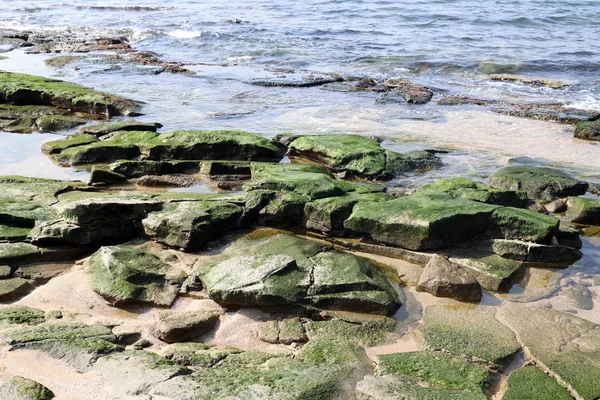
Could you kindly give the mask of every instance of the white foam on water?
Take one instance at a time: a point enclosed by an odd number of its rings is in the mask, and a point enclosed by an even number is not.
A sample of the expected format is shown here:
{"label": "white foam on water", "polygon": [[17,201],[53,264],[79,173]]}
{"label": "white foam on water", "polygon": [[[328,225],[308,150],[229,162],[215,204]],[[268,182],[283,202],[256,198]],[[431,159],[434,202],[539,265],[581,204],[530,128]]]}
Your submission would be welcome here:
{"label": "white foam on water", "polygon": [[177,29],[167,33],[168,35],[169,36],[181,39],[189,39],[201,37],[203,35],[203,31],[199,30],[187,30]]}

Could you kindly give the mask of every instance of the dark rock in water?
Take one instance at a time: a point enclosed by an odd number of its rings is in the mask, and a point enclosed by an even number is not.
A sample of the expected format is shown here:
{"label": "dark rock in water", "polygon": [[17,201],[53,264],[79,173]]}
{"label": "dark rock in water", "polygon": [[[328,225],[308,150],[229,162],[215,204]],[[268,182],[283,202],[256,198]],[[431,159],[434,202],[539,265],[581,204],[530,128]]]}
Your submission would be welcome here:
{"label": "dark rock in water", "polygon": [[450,263],[446,258],[438,255],[434,255],[426,266],[421,276],[417,285],[417,291],[428,292],[438,297],[450,297],[458,300],[477,301],[481,300],[481,287],[475,278],[466,271],[459,267]]}
{"label": "dark rock in water", "polygon": [[145,175],[140,177],[135,181],[137,185],[149,187],[188,187],[193,185],[198,181],[194,177],[183,175]]}
{"label": "dark rock in water", "polygon": [[445,106],[466,105],[472,105],[485,106],[496,102],[492,100],[486,100],[456,95],[450,96],[445,96],[437,101],[437,104]]}
{"label": "dark rock in water", "polygon": [[14,400],[50,400],[54,398],[54,394],[46,387],[35,381],[19,376],[13,376],[2,384],[0,387],[0,398]]}
{"label": "dark rock in water", "polygon": [[89,277],[92,289],[117,307],[130,304],[150,304],[158,306],[171,306],[187,276],[182,270],[177,270],[156,255],[142,249],[119,247],[103,247],[92,255],[86,272]]}
{"label": "dark rock in water", "polygon": [[413,152],[406,154],[399,154],[382,148],[376,140],[358,135],[339,135],[302,136],[294,140],[288,145],[290,157],[303,158],[320,163],[335,172],[346,172],[354,176],[378,179],[388,179],[399,173],[403,173],[419,169],[435,168],[441,165],[441,161],[434,155],[427,152]]}
{"label": "dark rock in water", "polygon": [[493,108],[492,111],[502,114],[513,116],[520,117],[551,121],[568,124],[575,124],[584,121],[593,121],[600,118],[600,112],[592,110],[585,110],[567,107],[559,104],[533,104],[525,105],[504,103]]}
{"label": "dark rock in water", "polygon": [[129,115],[134,113],[139,109],[139,105],[134,101],[95,91],[72,83],[29,75],[7,72],[0,72],[0,103],[7,103],[15,105],[46,105],[83,113],[104,115],[108,117],[115,115]]}
{"label": "dark rock in water", "polygon": [[197,261],[196,268],[212,299],[225,306],[247,307],[256,306],[289,306],[287,307],[314,305],[318,307],[386,314],[392,312],[399,304],[393,289],[374,266],[353,255],[330,251],[324,251],[321,245],[311,241],[281,234],[257,239],[240,239],[223,252],[222,261],[213,262]]}
{"label": "dark rock in water", "polygon": [[36,124],[40,132],[56,132],[70,129],[77,126],[87,123],[87,120],[79,117],[74,116],[60,115],[47,115],[37,119]]}
{"label": "dark rock in water", "polygon": [[159,311],[155,314],[155,331],[158,338],[167,343],[180,342],[200,336],[213,328],[223,311],[217,307],[213,309],[203,309],[192,311],[176,311],[174,312],[169,310]]}
{"label": "dark rock in water", "polygon": [[534,86],[548,87],[554,89],[558,89],[566,87],[571,85],[570,82],[554,80],[545,78],[537,77],[533,77],[521,75],[507,74],[492,74],[488,77],[492,80],[497,81],[515,82]]}
{"label": "dark rock in water", "polygon": [[401,79],[389,79],[382,84],[386,90],[396,90],[408,103],[419,104],[423,104],[429,102],[433,96],[433,92],[427,87],[414,84],[409,81]]}
{"label": "dark rock in water", "polygon": [[589,199],[577,197],[569,197],[567,203],[568,207],[566,217],[569,221],[582,224],[591,225],[600,225],[600,202],[596,199]]}
{"label": "dark rock in water", "polygon": [[575,179],[560,170],[549,168],[530,166],[517,166],[513,167],[506,167],[490,177],[492,186],[510,190],[520,190],[525,191],[530,199],[537,200],[544,202],[550,202],[559,198],[581,195],[585,194],[588,187],[587,183]]}
{"label": "dark rock in water", "polygon": [[91,125],[80,128],[80,133],[92,135],[99,137],[113,132],[122,131],[150,131],[155,132],[163,125],[159,123],[151,123],[132,120],[125,120],[113,123],[97,124]]}
{"label": "dark rock in water", "polygon": [[382,85],[378,80],[371,78],[365,78],[345,77],[343,81],[339,82],[329,83],[321,86],[322,89],[330,91],[339,92],[355,92],[359,91],[374,92],[380,92],[385,91]]}
{"label": "dark rock in water", "polygon": [[116,184],[126,182],[127,178],[123,175],[114,172],[97,166],[92,166],[91,173],[89,181],[90,184],[99,183],[112,184]]}
{"label": "dark rock in water", "polygon": [[587,122],[579,122],[576,126],[574,132],[574,137],[579,139],[596,141],[600,140],[600,121],[593,121]]}
{"label": "dark rock in water", "polygon": [[236,228],[238,221],[242,214],[242,207],[232,202],[228,202],[226,198],[211,200],[210,198],[205,201],[185,201],[168,204],[162,210],[150,213],[142,222],[147,235],[157,241],[172,247],[184,249],[188,251],[197,249],[225,232]]}
{"label": "dark rock in water", "polygon": [[321,73],[306,71],[287,70],[276,74],[269,78],[263,78],[253,79],[246,82],[253,85],[266,86],[299,87],[306,87],[319,86],[335,82],[342,82],[344,79],[337,74]]}

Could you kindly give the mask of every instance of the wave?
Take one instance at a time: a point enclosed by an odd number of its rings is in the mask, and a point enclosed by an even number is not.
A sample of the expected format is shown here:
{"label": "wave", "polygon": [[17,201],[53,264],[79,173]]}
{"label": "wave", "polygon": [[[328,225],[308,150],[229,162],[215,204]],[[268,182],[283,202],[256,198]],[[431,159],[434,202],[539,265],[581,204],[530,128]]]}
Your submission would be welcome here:
{"label": "wave", "polygon": [[187,30],[177,29],[167,33],[167,35],[175,38],[184,39],[200,38],[203,34],[203,31],[199,30]]}
{"label": "wave", "polygon": [[78,5],[67,3],[61,3],[60,6],[63,7],[68,7],[78,9],[106,10],[115,11],[161,11],[170,10],[174,8],[170,6],[127,6],[99,5]]}

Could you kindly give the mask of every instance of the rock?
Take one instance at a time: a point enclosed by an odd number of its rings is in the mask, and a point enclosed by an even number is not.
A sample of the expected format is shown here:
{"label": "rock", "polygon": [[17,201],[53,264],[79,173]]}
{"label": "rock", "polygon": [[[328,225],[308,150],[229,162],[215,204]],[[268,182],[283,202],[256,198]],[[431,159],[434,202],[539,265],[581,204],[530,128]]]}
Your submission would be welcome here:
{"label": "rock", "polygon": [[544,207],[548,213],[561,213],[566,211],[567,210],[567,206],[566,202],[561,199],[558,199],[544,205]]}
{"label": "rock", "polygon": [[479,283],[484,288],[491,291],[499,291],[508,289],[521,275],[523,268],[522,262],[501,257],[497,255],[466,248],[463,250],[454,249],[450,251],[449,261],[457,265],[470,273]]}
{"label": "rock", "polygon": [[316,338],[336,338],[344,340],[348,342],[356,342],[364,346],[374,346],[385,341],[388,335],[396,330],[397,321],[393,318],[380,315],[368,314],[353,312],[337,311],[333,313],[332,319],[319,321],[309,320],[304,325],[306,332],[308,338],[312,340]]}
{"label": "rock", "polygon": [[445,258],[434,254],[422,273],[416,288],[419,291],[430,293],[437,297],[450,297],[458,300],[477,301],[481,300],[481,287],[475,278],[470,274],[458,266],[452,264]]}
{"label": "rock", "polygon": [[305,205],[310,198],[293,193],[277,192],[264,191],[261,190],[257,191],[251,191],[246,198],[252,203],[256,195],[263,198],[258,200],[258,204],[264,204],[255,217],[258,224],[268,226],[272,226],[295,227],[299,225],[304,216],[304,211]]}
{"label": "rock", "polygon": [[453,198],[461,198],[489,204],[499,205],[509,207],[524,208],[527,204],[526,192],[501,189],[491,187],[491,186],[476,182],[466,178],[445,178],[426,185],[418,189],[417,193],[430,193],[435,194],[441,192],[447,193]]}
{"label": "rock", "polygon": [[545,400],[549,399],[564,400],[572,400],[573,398],[568,391],[547,374],[543,372],[535,366],[526,366],[512,372],[509,376],[506,382],[506,390],[503,397],[504,400],[520,400],[524,399],[537,400]]}
{"label": "rock", "polygon": [[385,89],[397,91],[408,103],[419,104],[423,104],[429,102],[433,96],[433,92],[427,87],[414,84],[406,80],[394,78],[386,80],[383,85]]}
{"label": "rock", "polygon": [[376,374],[379,376],[392,375],[406,380],[422,382],[433,387],[482,393],[486,386],[490,383],[492,375],[489,369],[484,366],[470,363],[462,358],[443,353],[430,351],[417,351],[380,355],[376,359]]}
{"label": "rock", "polygon": [[439,399],[448,400],[485,400],[486,396],[482,393],[433,387],[423,387],[416,383],[392,376],[385,376],[377,377],[368,375],[356,385],[356,394],[357,400],[401,400],[410,399],[435,400]]}
{"label": "rock", "polygon": [[80,128],[80,133],[92,135],[98,137],[119,131],[150,131],[155,132],[163,126],[158,123],[152,123],[133,120],[118,121],[120,122],[96,124],[90,125]]}
{"label": "rock", "polygon": [[578,309],[587,310],[592,310],[594,306],[593,298],[592,297],[592,293],[587,287],[577,284],[576,284],[564,290],[560,294],[560,296],[566,298],[569,303],[574,307]]}
{"label": "rock", "polygon": [[60,115],[47,115],[37,119],[36,124],[40,132],[57,132],[61,131],[68,130],[77,126],[85,124],[88,120],[78,117],[74,116]]}
{"label": "rock", "polygon": [[133,101],[99,92],[68,82],[34,76],[2,71],[0,75],[0,103],[7,103],[17,105],[47,105],[82,113],[106,115],[108,117],[115,115],[131,115],[139,109],[139,105]]}
{"label": "rock", "polygon": [[222,310],[218,309],[204,309],[195,311],[182,311],[178,312],[166,311],[157,311],[154,316],[156,324],[155,328],[157,337],[166,343],[180,342],[197,337],[211,330],[222,314]]}
{"label": "rock", "polygon": [[0,322],[10,324],[23,324],[34,325],[39,324],[45,322],[45,312],[41,310],[34,308],[23,306],[12,306],[0,309]]}
{"label": "rock", "polygon": [[188,250],[195,250],[201,247],[209,241],[216,238],[222,233],[236,228],[238,220],[242,214],[242,207],[233,203],[219,200],[209,200],[205,201],[186,201],[168,204],[163,210],[151,213],[142,221],[146,234],[155,240],[165,244],[169,246]]}
{"label": "rock", "polygon": [[569,221],[582,224],[591,225],[600,225],[600,202],[596,199],[591,199],[576,197],[569,197],[567,201],[568,208],[567,210],[566,217]]}
{"label": "rock", "polygon": [[570,389],[572,395],[576,398],[588,400],[596,399],[600,394],[600,368],[597,361],[599,356],[600,330],[598,325],[570,314],[546,308],[533,307],[512,303],[501,309],[501,315],[506,320],[519,336],[520,341],[524,346],[526,357],[535,361],[538,366],[564,385]]}
{"label": "rock", "polygon": [[42,153],[51,155],[59,153],[69,148],[84,145],[90,144],[98,141],[97,138],[91,135],[83,134],[72,134],[60,140],[58,140],[47,142],[42,145]]}
{"label": "rock", "polygon": [[467,96],[452,95],[450,96],[445,96],[437,101],[437,104],[444,106],[467,105],[472,105],[485,106],[495,101],[466,97]]}
{"label": "rock", "polygon": [[465,199],[453,199],[449,195],[436,196],[413,195],[382,202],[362,202],[355,205],[352,214],[344,223],[344,227],[352,232],[364,234],[379,242],[397,246],[412,250],[420,250],[435,249],[462,242],[467,239],[483,232],[489,224],[489,219],[496,207]]}
{"label": "rock", "polygon": [[443,165],[442,161],[432,152],[428,151],[414,151],[400,154],[386,149],[386,164],[387,172],[393,175],[397,175],[412,172],[422,172],[439,168]]}
{"label": "rock", "polygon": [[148,175],[182,174],[187,173],[199,173],[201,164],[199,161],[179,161],[175,160],[169,161],[165,160],[159,161],[142,160],[138,161],[134,160],[119,160],[110,165],[111,171],[121,174],[129,178],[137,178]]}
{"label": "rock", "polygon": [[265,322],[262,325],[259,334],[261,340],[268,343],[277,344],[284,344],[289,345],[293,343],[303,343],[308,340],[303,326],[298,318],[291,318],[279,321],[274,320]]}
{"label": "rock", "polygon": [[161,383],[172,379],[179,376],[190,374],[192,371],[184,367],[173,365],[170,361],[151,352],[139,350],[137,351],[127,351],[106,356],[98,360],[94,366],[94,370],[102,374],[105,382],[109,385],[113,387],[117,395],[139,395],[147,392]]}
{"label": "rock", "polygon": [[570,196],[584,195],[588,187],[587,183],[575,179],[560,170],[550,168],[531,166],[516,166],[505,168],[491,176],[491,180],[492,186],[512,190],[521,190],[526,191],[529,198],[535,200],[539,200],[543,202],[550,202],[559,198]]}
{"label": "rock", "polygon": [[575,127],[574,133],[574,137],[585,140],[591,140],[595,141],[600,140],[600,121],[586,121],[582,122],[579,122]]}
{"label": "rock", "polygon": [[63,360],[79,370],[85,370],[105,354],[123,350],[123,348],[114,344],[116,339],[109,328],[98,325],[68,324],[61,323],[46,323],[33,326],[24,326],[3,331],[0,335],[4,341],[8,343],[12,349],[26,348],[31,349],[38,349],[46,352],[54,358]]}
{"label": "rock", "polygon": [[301,136],[290,143],[288,147],[290,157],[302,158],[322,164],[333,172],[346,172],[354,176],[378,179],[388,179],[397,173],[408,172],[409,168],[398,168],[399,160],[412,157],[414,169],[418,169],[420,165],[425,166],[438,166],[442,163],[434,155],[424,152],[419,152],[419,157],[415,157],[415,152],[404,155],[383,149],[376,140],[358,135],[333,134],[333,135]]}
{"label": "rock", "polygon": [[157,256],[142,249],[119,247],[103,247],[90,257],[87,272],[93,290],[102,296],[115,306],[120,306],[139,303],[161,306],[169,306],[173,303],[186,276],[172,267]]}
{"label": "rock", "polygon": [[574,108],[564,106],[560,104],[525,104],[527,105],[517,104],[503,103],[492,108],[492,111],[501,114],[519,117],[558,122],[568,124],[576,124],[583,121],[592,121],[600,118],[600,113],[594,110],[585,110]]}
{"label": "rock", "polygon": [[36,262],[41,262],[60,261],[73,260],[81,256],[86,253],[86,249],[81,249],[65,247],[38,247],[28,243],[0,243],[0,264],[15,267],[25,264]]}
{"label": "rock", "polygon": [[91,173],[89,181],[90,184],[98,183],[113,184],[122,183],[127,181],[127,178],[125,176],[111,171],[97,166],[92,166]]}
{"label": "rock", "polygon": [[315,338],[306,343],[296,355],[296,359],[319,364],[336,364],[359,363],[364,355],[364,351],[357,343],[340,338]]}
{"label": "rock", "polygon": [[44,386],[37,382],[20,376],[13,376],[2,384],[0,387],[0,398],[14,400],[49,400],[54,398],[54,393]]}
{"label": "rock", "polygon": [[351,214],[353,209],[356,204],[362,201],[381,201],[390,200],[389,196],[379,193],[371,194],[355,194],[319,199],[305,204],[303,212],[304,221],[302,223],[306,228],[329,234],[341,234],[345,231],[344,227],[344,223]]}
{"label": "rock", "polygon": [[531,77],[522,75],[506,74],[492,74],[488,77],[494,81],[500,81],[515,82],[524,84],[528,85],[546,87],[554,89],[558,89],[566,87],[571,85],[572,83],[564,81],[561,81],[538,77]]}
{"label": "rock", "polygon": [[322,73],[309,71],[291,70],[285,70],[278,74],[267,78],[258,78],[247,81],[248,84],[262,86],[295,87],[308,87],[319,86],[335,82],[342,82],[344,79],[339,75],[331,73]]}
{"label": "rock", "polygon": [[0,301],[7,301],[17,299],[25,295],[30,292],[33,288],[30,283],[26,280],[21,278],[12,278],[0,280]]}
{"label": "rock", "polygon": [[[228,357],[232,355],[243,353],[243,351],[235,348],[226,348],[220,349],[206,344],[194,342],[188,342],[184,343],[174,343],[165,348],[161,353],[163,356],[177,365],[188,366],[203,367],[207,368],[212,367],[219,363]],[[270,358],[276,357],[276,355],[270,355],[264,354],[264,362]]]}
{"label": "rock", "polygon": [[145,175],[140,177],[136,180],[136,184],[140,186],[151,187],[188,187],[194,185],[198,180],[194,177],[186,175]]}
{"label": "rock", "polygon": [[494,309],[490,307],[456,306],[430,306],[425,309],[424,325],[421,331],[423,338],[423,347],[430,350],[444,350],[452,354],[470,357],[476,360],[483,360],[493,364],[503,364],[520,349],[513,332],[494,318]]}
{"label": "rock", "polygon": [[395,292],[374,266],[355,256],[332,251],[323,252],[321,246],[313,242],[287,235],[278,234],[258,239],[240,239],[223,252],[222,259],[212,263],[198,261],[195,267],[212,299],[221,305],[239,307],[260,306],[311,305],[327,308],[357,310],[384,314],[393,311],[399,305]]}
{"label": "rock", "polygon": [[495,209],[490,218],[490,222],[487,233],[490,237],[524,241],[545,244],[550,244],[557,233],[560,221],[554,217],[526,210],[509,207],[503,207]]}
{"label": "rock", "polygon": [[[509,259],[534,263],[546,263],[554,265],[563,266],[563,264],[569,264],[581,258],[582,253],[575,248],[561,244],[557,245],[544,245],[515,240],[494,239],[477,241],[471,243],[472,247],[484,251],[493,253],[501,257]],[[577,243],[568,243],[572,245]]]}

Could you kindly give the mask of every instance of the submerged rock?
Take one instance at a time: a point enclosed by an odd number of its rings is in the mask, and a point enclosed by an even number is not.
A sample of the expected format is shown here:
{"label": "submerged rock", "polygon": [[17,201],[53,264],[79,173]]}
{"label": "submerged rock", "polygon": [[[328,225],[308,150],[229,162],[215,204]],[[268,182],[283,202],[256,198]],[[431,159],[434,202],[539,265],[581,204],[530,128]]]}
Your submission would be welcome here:
{"label": "submerged rock", "polygon": [[0,387],[0,398],[14,400],[49,400],[54,398],[54,394],[46,387],[35,381],[19,376],[13,376],[2,384]]}
{"label": "submerged rock", "polygon": [[492,74],[488,76],[492,80],[496,81],[500,81],[515,82],[535,86],[539,86],[546,87],[554,89],[558,89],[566,87],[571,85],[572,83],[564,81],[561,81],[538,77],[533,77],[521,75],[507,74]]}
{"label": "submerged rock", "polygon": [[345,80],[342,77],[336,74],[330,73],[321,73],[308,71],[294,70],[277,71],[277,69],[272,77],[252,79],[246,82],[249,84],[263,86],[297,87],[308,87],[319,86],[335,82],[341,82]]}
{"label": "submerged rock", "polygon": [[459,300],[474,301],[479,301],[481,298],[481,287],[475,278],[465,270],[451,263],[445,258],[438,255],[434,255],[426,266],[420,278],[416,288],[419,291],[428,292],[437,297],[451,297]]}
{"label": "submerged rock", "polygon": [[502,114],[519,117],[551,121],[568,124],[575,124],[584,121],[592,121],[600,118],[600,112],[592,110],[585,110],[569,107],[559,104],[526,104],[528,105],[518,104],[503,103],[492,108],[492,111]]}
{"label": "submerged rock", "polygon": [[520,190],[525,191],[530,199],[548,202],[569,196],[576,196],[585,194],[588,187],[587,183],[575,179],[560,170],[550,168],[531,166],[516,166],[505,168],[491,176],[491,180],[492,186],[510,190]]}
{"label": "submerged rock", "polygon": [[170,306],[178,294],[182,284],[187,276],[180,270],[174,268],[155,255],[143,249],[120,247],[103,247],[90,257],[87,272],[93,290],[102,296],[115,306],[120,306],[139,303],[160,306]]}

